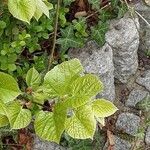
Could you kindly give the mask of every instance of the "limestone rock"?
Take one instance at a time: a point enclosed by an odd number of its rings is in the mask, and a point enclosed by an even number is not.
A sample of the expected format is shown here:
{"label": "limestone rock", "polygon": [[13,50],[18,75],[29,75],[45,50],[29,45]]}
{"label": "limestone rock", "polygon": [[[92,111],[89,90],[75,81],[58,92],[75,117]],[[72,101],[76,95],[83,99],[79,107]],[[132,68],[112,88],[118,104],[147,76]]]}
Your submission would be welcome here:
{"label": "limestone rock", "polygon": [[[114,144],[115,142],[113,149],[114,150],[131,150],[131,146],[132,146],[130,142],[127,141],[120,138],[121,137],[114,136]],[[108,141],[107,141],[103,149],[104,150],[108,150]]]}
{"label": "limestone rock", "polygon": [[121,113],[118,117],[116,124],[116,128],[120,130],[125,132],[126,133],[134,136],[137,132],[138,130],[138,128],[140,124],[140,117],[131,113]]}
{"label": "limestone rock", "polygon": [[150,70],[146,70],[142,75],[143,76],[138,77],[136,80],[137,83],[143,86],[148,90],[150,91]]}
{"label": "limestone rock", "polygon": [[85,69],[86,73],[92,73],[98,75],[104,85],[104,89],[103,92],[97,97],[102,97],[112,101],[115,99],[115,95],[114,78],[114,72],[113,59],[113,55],[111,47],[107,44],[106,44],[101,48],[93,41],[88,41],[84,48],[74,49],[70,49],[69,52],[69,56],[72,58],[78,58],[81,62]]}
{"label": "limestone rock", "polygon": [[44,141],[39,138],[36,136],[35,135],[33,146],[33,150],[68,150],[60,146],[59,145],[52,142]]}
{"label": "limestone rock", "polygon": [[145,143],[148,145],[150,145],[150,126],[149,126],[146,131],[145,139]]}
{"label": "limestone rock", "polygon": [[148,96],[149,92],[144,90],[137,89],[133,89],[135,90],[132,90],[129,96],[127,101],[126,101],[125,105],[131,107],[135,107],[136,104],[141,101]]}
{"label": "limestone rock", "polygon": [[[112,47],[113,51],[113,58],[115,70],[114,73],[116,78],[123,83],[126,83],[130,77],[130,76],[135,74],[137,70],[138,66],[138,59],[137,52],[139,45],[139,34],[137,30],[138,27],[139,29],[139,23],[137,17],[134,22],[131,18],[125,16],[125,17],[118,20],[114,20],[110,22],[110,29],[106,34],[106,40],[108,44]],[[135,24],[136,22],[136,26]]]}

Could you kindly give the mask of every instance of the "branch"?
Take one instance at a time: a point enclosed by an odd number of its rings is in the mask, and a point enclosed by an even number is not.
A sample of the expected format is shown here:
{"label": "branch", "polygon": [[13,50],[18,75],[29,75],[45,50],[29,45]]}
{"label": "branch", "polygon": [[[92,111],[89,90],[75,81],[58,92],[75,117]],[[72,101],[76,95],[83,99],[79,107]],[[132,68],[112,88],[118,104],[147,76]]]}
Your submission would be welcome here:
{"label": "branch", "polygon": [[48,68],[48,72],[50,69],[51,65],[53,61],[53,58],[56,45],[57,29],[58,27],[58,20],[59,14],[60,4],[60,0],[57,0],[57,4],[56,13],[55,23],[54,28],[54,35],[53,44],[50,56],[49,55]]}

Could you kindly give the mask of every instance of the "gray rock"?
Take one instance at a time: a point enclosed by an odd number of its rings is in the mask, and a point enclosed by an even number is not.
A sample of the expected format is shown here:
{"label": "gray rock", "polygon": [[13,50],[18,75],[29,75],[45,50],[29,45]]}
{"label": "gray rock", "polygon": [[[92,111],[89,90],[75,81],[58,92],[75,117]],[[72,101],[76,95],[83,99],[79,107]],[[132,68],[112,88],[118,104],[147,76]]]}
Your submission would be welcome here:
{"label": "gray rock", "polygon": [[[145,23],[141,17],[139,17],[140,27],[141,25],[140,31],[141,33],[139,34],[141,34],[139,50],[143,51],[144,52],[148,50],[150,50],[150,37],[149,39],[150,35],[150,27],[149,25]],[[147,20],[147,23],[148,21],[150,25],[150,7],[145,4],[142,0],[141,0],[136,4],[134,6],[135,10]]]}
{"label": "gray rock", "polygon": [[[148,28],[144,27],[146,28],[143,28],[143,32],[140,42],[140,50],[145,51],[143,52],[150,50],[150,27]],[[141,30],[141,32],[142,32],[142,31]]]}
{"label": "gray rock", "polygon": [[72,58],[78,58],[81,62],[84,67],[85,71],[88,73],[92,73],[98,75],[104,85],[104,89],[103,92],[97,97],[103,97],[111,101],[112,101],[115,99],[115,95],[114,78],[114,72],[113,59],[113,55],[111,47],[107,44],[106,44],[101,48],[93,41],[88,41],[84,48],[74,49],[70,49],[69,52],[69,56]]}
{"label": "gray rock", "polygon": [[[137,28],[139,28],[139,23],[137,17],[134,22],[131,18],[125,16],[125,17],[118,20],[114,20],[110,22],[110,29],[106,34],[106,39],[107,43],[111,46],[113,50],[113,54],[114,58],[113,58],[115,70],[114,73],[116,78],[123,83],[126,83],[130,77],[130,76],[135,74],[137,70],[138,66],[138,59],[137,52],[139,45],[139,34]],[[135,24],[136,22],[136,26]]]}
{"label": "gray rock", "polygon": [[125,105],[131,107],[135,107],[136,104],[141,101],[148,96],[149,92],[144,90],[137,89],[133,89],[130,94],[127,101],[126,101]]}
{"label": "gray rock", "polygon": [[[139,2],[134,5],[134,9],[138,12],[150,23],[150,14],[149,16],[150,12],[150,7],[145,4],[142,0],[141,0]],[[143,19],[139,17],[140,24],[143,26],[147,26],[147,25],[143,20]]]}
{"label": "gray rock", "polygon": [[[113,149],[114,150],[131,150],[131,146],[132,146],[130,142],[127,141],[120,138],[121,137],[114,136],[114,144],[115,142]],[[103,149],[104,150],[108,150],[108,141],[107,141]]]}
{"label": "gray rock", "polygon": [[140,124],[140,117],[131,113],[123,113],[119,115],[116,123],[116,128],[126,133],[134,136],[137,132],[138,130],[138,128]]}
{"label": "gray rock", "polygon": [[150,126],[149,126],[146,131],[145,139],[145,143],[148,145],[150,145]]}
{"label": "gray rock", "polygon": [[60,146],[57,144],[52,142],[44,141],[39,138],[36,136],[35,135],[33,146],[33,150],[67,150],[61,146]]}
{"label": "gray rock", "polygon": [[138,77],[136,80],[137,83],[143,86],[148,90],[150,91],[150,70],[146,70],[142,75],[143,76]]}

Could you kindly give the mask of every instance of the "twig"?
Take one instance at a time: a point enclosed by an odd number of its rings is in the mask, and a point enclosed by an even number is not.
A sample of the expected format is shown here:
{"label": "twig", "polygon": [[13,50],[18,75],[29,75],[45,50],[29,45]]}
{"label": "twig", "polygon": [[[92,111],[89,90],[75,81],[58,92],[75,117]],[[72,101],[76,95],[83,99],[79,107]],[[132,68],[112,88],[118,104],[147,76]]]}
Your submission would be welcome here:
{"label": "twig", "polygon": [[149,28],[150,26],[150,24],[139,12],[135,10],[135,13],[148,25]]}
{"label": "twig", "polygon": [[58,27],[58,20],[59,14],[60,4],[60,0],[57,0],[57,4],[56,13],[55,23],[54,28],[54,35],[53,44],[52,48],[51,53],[49,56],[48,67],[48,72],[50,69],[51,65],[53,61],[53,57],[56,45],[57,29]]}
{"label": "twig", "polygon": [[86,17],[85,16],[85,20],[91,17],[99,12],[99,11],[104,9],[108,7],[108,5],[109,7],[111,3],[108,3],[108,4],[101,8],[99,9],[101,10],[98,10],[91,14]]}
{"label": "twig", "polygon": [[[134,12],[145,22],[148,26],[149,27],[150,27],[150,23],[137,11],[134,9]],[[128,9],[131,13],[132,15],[131,8],[128,3],[127,0],[124,0],[128,8]],[[133,15],[132,16],[133,18]]]}

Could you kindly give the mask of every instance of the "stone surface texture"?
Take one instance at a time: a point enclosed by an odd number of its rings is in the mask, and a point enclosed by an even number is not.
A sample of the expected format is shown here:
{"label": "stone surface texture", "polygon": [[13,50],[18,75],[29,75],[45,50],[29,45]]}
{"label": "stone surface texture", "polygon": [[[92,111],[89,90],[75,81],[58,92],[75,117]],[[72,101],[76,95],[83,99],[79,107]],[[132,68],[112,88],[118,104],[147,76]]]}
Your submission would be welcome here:
{"label": "stone surface texture", "polygon": [[[139,16],[139,21],[142,27],[140,30],[141,34],[140,43],[140,50],[145,51],[150,49],[150,37],[149,39],[150,35],[150,26],[144,22],[142,18],[140,17]],[[134,5],[135,10],[142,16],[150,23],[150,7],[146,5],[145,4],[142,0],[139,1],[139,2]]]}
{"label": "stone surface texture", "polygon": [[104,85],[104,89],[103,92],[97,97],[102,97],[112,101],[115,99],[115,95],[114,78],[114,72],[113,59],[113,55],[111,47],[107,44],[106,44],[101,48],[93,41],[89,41],[85,46],[84,48],[74,49],[70,49],[69,52],[69,56],[72,58],[78,58],[81,62],[85,69],[86,73],[92,73],[98,75]]}
{"label": "stone surface texture", "polygon": [[[113,58],[115,70],[114,73],[116,78],[123,83],[126,83],[130,76],[136,73],[138,66],[138,59],[137,52],[139,45],[139,34],[137,28],[139,28],[139,23],[137,17],[134,22],[133,19],[130,18],[126,16],[125,17],[120,19],[121,20],[114,20],[110,22],[110,29],[106,34],[106,42],[112,47],[113,51]],[[135,24],[136,22],[136,26]]]}
{"label": "stone surface texture", "polygon": [[67,150],[67,149],[56,144],[52,142],[44,141],[42,140],[36,136],[35,135],[33,146],[33,150]]}
{"label": "stone surface texture", "polygon": [[[141,16],[142,15],[149,23],[150,21],[150,14],[149,16],[150,12],[150,7],[146,5],[145,4],[142,0],[139,1],[139,2],[134,5],[135,10],[139,12]],[[143,19],[139,17],[140,24],[144,27],[144,26],[148,26],[147,25],[143,20]]]}
{"label": "stone surface texture", "polygon": [[134,136],[137,132],[138,130],[138,128],[140,124],[140,117],[131,113],[123,113],[119,114],[116,124],[116,127],[117,129],[122,131],[126,133]]}
{"label": "stone surface texture", "polygon": [[146,131],[145,139],[145,143],[148,145],[150,145],[150,126],[149,126]]}
{"label": "stone surface texture", "polygon": [[125,104],[127,106],[131,107],[135,107],[136,104],[141,101],[149,95],[149,92],[145,90],[135,89],[133,89],[130,93],[128,99]]}
{"label": "stone surface texture", "polygon": [[150,70],[146,70],[143,74],[136,79],[136,82],[141,85],[145,87],[146,89],[150,91]]}
{"label": "stone surface texture", "polygon": [[[120,138],[121,137],[114,136],[114,144],[115,142],[113,149],[114,150],[131,150],[131,146],[132,146],[130,142],[127,141]],[[108,143],[107,141],[103,149],[104,150],[108,150]]]}

